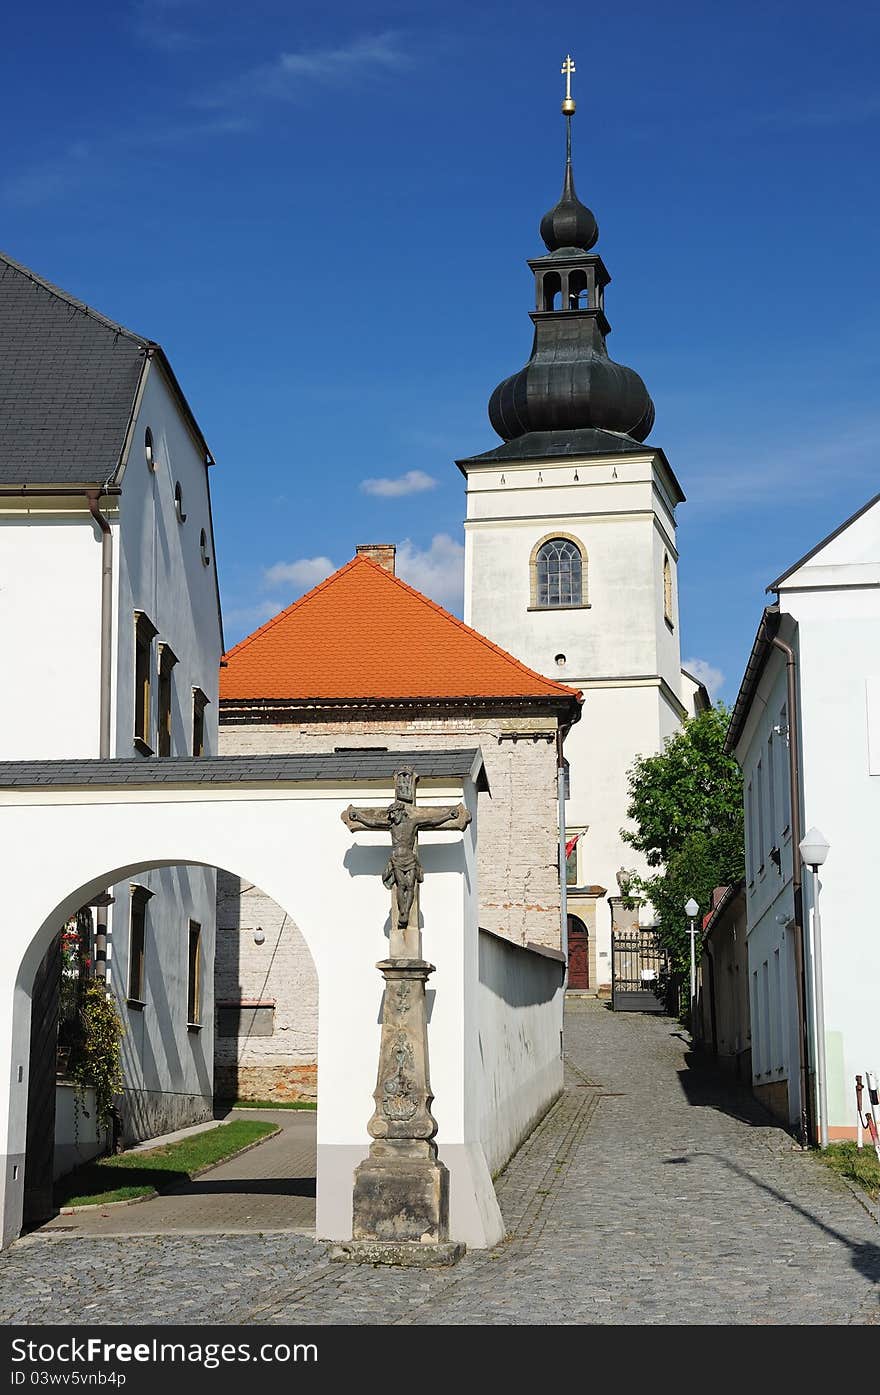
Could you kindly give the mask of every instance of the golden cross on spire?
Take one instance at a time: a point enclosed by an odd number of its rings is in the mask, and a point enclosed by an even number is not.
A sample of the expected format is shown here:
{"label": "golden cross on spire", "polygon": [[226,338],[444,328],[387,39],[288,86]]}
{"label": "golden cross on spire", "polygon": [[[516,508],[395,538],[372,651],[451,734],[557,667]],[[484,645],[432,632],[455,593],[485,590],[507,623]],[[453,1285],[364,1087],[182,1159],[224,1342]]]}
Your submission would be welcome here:
{"label": "golden cross on spire", "polygon": [[576,71],[575,64],[569,53],[562,64],[561,72],[565,77],[566,81],[565,96],[562,105],[562,111],[566,116],[570,116],[575,113],[576,106],[575,102],[571,95],[571,75]]}

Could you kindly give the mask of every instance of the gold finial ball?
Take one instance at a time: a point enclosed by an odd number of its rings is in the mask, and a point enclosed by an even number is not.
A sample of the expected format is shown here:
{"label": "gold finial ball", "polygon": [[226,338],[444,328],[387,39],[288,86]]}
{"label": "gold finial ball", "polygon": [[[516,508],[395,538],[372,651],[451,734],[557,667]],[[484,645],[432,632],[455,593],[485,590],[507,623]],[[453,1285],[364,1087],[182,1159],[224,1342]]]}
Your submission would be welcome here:
{"label": "gold finial ball", "polygon": [[576,103],[574,99],[570,97],[566,97],[563,101],[561,107],[562,113],[567,116],[570,116],[574,114],[576,109]]}

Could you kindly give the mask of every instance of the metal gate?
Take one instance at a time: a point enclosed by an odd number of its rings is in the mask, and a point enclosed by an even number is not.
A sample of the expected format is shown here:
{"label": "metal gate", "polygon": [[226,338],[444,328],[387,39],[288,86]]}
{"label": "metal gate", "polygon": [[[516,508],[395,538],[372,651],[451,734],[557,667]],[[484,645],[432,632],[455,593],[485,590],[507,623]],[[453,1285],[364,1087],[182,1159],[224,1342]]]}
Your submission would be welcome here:
{"label": "metal gate", "polygon": [[612,932],[612,1006],[615,1011],[634,1011],[665,1014],[670,980],[668,953],[661,945],[655,931],[648,929],[630,929]]}

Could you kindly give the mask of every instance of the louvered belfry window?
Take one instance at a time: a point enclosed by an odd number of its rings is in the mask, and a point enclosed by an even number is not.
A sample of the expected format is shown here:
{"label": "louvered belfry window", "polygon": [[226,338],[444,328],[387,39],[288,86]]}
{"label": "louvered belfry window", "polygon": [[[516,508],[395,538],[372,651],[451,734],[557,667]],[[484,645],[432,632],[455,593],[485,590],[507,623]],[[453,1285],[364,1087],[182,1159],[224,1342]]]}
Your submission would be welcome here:
{"label": "louvered belfry window", "polygon": [[579,550],[574,543],[566,539],[560,538],[549,540],[541,546],[537,555],[537,606],[550,608],[555,607],[581,605],[583,601],[582,557]]}

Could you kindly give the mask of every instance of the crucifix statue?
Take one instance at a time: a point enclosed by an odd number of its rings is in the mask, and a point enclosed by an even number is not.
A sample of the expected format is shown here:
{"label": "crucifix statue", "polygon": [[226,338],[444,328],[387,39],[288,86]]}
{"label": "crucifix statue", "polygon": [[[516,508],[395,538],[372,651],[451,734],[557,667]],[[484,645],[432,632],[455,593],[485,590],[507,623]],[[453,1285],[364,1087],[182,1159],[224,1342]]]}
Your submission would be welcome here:
{"label": "crucifix statue", "polygon": [[336,1247],[332,1257],[374,1263],[413,1264],[445,1264],[455,1262],[464,1247],[449,1241],[449,1175],[437,1152],[428,1061],[426,983],[435,966],[422,959],[418,889],[425,876],[418,856],[419,830],[465,830],[472,818],[464,804],[423,809],[416,805],[417,775],[410,765],[395,770],[395,798],[386,808],[347,807],[340,817],[351,831],[381,830],[391,832],[391,854],[383,873],[383,883],[392,893],[389,957],[377,965],[385,980],[374,1113],[367,1124],[372,1141],[369,1154],[355,1170],[353,1192],[353,1239]]}
{"label": "crucifix statue", "polygon": [[425,877],[418,855],[417,841],[420,830],[464,830],[471,821],[471,815],[463,804],[434,808],[420,808],[415,805],[417,777],[412,767],[402,766],[395,773],[395,800],[385,808],[359,808],[349,805],[341,817],[350,831],[387,830],[391,833],[391,855],[383,873],[383,883],[392,893],[390,958],[419,958],[421,953],[419,925],[418,887]]}

